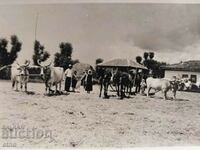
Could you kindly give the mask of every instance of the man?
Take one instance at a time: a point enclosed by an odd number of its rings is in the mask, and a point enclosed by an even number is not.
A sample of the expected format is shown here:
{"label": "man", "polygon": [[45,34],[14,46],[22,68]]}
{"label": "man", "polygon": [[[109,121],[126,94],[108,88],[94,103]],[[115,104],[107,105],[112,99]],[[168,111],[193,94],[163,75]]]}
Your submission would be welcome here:
{"label": "man", "polygon": [[77,71],[74,71],[73,75],[72,76],[72,91],[75,92],[75,90],[77,83],[78,79],[77,78]]}
{"label": "man", "polygon": [[141,71],[142,72],[140,69],[136,75],[135,84],[136,88],[135,89],[135,93],[139,93],[140,92],[140,88],[142,79]]}
{"label": "man", "polygon": [[83,86],[84,90],[86,85],[85,81],[88,74],[88,70],[85,70],[85,72],[83,72],[83,76],[81,78],[81,85]]}
{"label": "man", "polygon": [[69,92],[70,90],[70,88],[72,80],[72,66],[70,63],[68,69],[66,69],[65,74],[65,78],[66,76],[65,81],[65,91]]}

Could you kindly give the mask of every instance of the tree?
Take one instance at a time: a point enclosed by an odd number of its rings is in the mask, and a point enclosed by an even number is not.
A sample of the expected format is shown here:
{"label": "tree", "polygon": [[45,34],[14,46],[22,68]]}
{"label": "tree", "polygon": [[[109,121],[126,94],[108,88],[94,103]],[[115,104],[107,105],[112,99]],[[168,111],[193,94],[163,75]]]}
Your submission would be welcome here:
{"label": "tree", "polygon": [[17,36],[16,35],[12,35],[11,38],[11,50],[9,54],[9,64],[11,64],[15,61],[17,57],[17,53],[21,50],[22,43],[20,42],[19,41]]}
{"label": "tree", "polygon": [[77,59],[73,60],[72,61],[72,65],[74,65],[78,63],[79,63],[81,62]]}
{"label": "tree", "polygon": [[141,64],[142,58],[141,56],[137,56],[136,58],[136,62],[140,64]]}
{"label": "tree", "polygon": [[[164,77],[164,72],[161,67],[162,66],[166,64],[165,62],[160,62],[153,59],[154,57],[154,52],[151,52],[147,53],[149,52],[144,52],[143,57],[144,61],[143,59],[143,65],[145,66],[150,70],[152,70],[152,73],[153,77],[159,77],[157,78]],[[140,56],[137,56],[136,59],[137,62],[140,61],[140,57],[139,59]]]}
{"label": "tree", "polygon": [[[7,45],[8,47],[8,40],[4,38],[0,39],[0,67],[12,64],[16,59],[18,55],[18,52],[20,52],[22,44],[19,40],[17,36],[16,35],[12,35],[10,38],[11,48],[9,52]],[[0,75],[1,78],[4,79],[9,79],[10,75],[10,69],[8,68],[3,69],[5,70],[1,70]]]}
{"label": "tree", "polygon": [[102,63],[104,60],[101,58],[97,58],[95,62],[96,65]]}
{"label": "tree", "polygon": [[98,79],[99,77],[100,71],[101,73],[102,68],[98,68],[100,67],[96,66],[104,61],[102,58],[97,58],[95,62],[96,65],[95,68],[94,78]]}
{"label": "tree", "polygon": [[22,43],[19,41],[17,36],[16,35],[12,35],[10,39],[11,41],[11,48],[9,52],[8,50],[8,46],[7,48],[8,42],[5,38],[1,39],[0,40],[0,66],[3,66],[12,64],[16,59],[18,55],[17,55],[18,53],[21,49]]}
{"label": "tree", "polygon": [[147,60],[149,55],[149,53],[148,52],[144,52],[143,57],[146,61]]}
{"label": "tree", "polygon": [[34,45],[34,53],[32,59],[33,59],[33,63],[34,65],[38,65],[38,60],[41,62],[46,61],[50,56],[50,54],[46,51],[43,50],[45,49],[44,45],[41,45],[39,41],[35,40]]}
{"label": "tree", "polygon": [[149,60],[148,62],[149,53],[148,52],[144,52],[143,57],[144,60],[143,61],[144,66],[146,66],[149,70]]}
{"label": "tree", "polygon": [[7,48],[8,41],[5,39],[0,39],[0,65],[3,66],[8,64],[7,59],[8,61],[8,54],[9,56]]}
{"label": "tree", "polygon": [[55,66],[64,67],[62,68],[67,69],[69,65],[69,64],[73,64],[72,58],[71,58],[73,50],[73,48],[71,44],[71,43],[66,42],[65,44],[65,42],[61,42],[59,46],[60,50],[60,52],[55,53],[54,64]]}
{"label": "tree", "polygon": [[150,52],[149,54],[149,58],[152,59],[154,58],[154,52]]}

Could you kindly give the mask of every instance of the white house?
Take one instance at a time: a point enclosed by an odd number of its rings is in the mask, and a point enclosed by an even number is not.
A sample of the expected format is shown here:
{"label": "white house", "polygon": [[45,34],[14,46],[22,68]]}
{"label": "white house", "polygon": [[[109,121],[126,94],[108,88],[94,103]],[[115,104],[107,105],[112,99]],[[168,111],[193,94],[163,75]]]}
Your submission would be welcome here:
{"label": "white house", "polygon": [[191,82],[195,83],[200,81],[200,61],[194,60],[190,61],[182,62],[175,64],[167,65],[162,67],[165,71],[165,78],[170,78],[174,76],[178,77],[179,78],[188,78],[192,81]]}

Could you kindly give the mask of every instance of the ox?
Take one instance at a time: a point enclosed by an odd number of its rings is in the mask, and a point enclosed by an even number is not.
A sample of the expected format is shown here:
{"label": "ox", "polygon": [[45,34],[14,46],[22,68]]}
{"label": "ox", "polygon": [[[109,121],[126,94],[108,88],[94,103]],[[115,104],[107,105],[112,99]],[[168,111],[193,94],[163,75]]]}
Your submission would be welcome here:
{"label": "ox", "polygon": [[111,72],[103,69],[100,69],[99,74],[100,78],[99,76],[100,90],[99,98],[100,97],[101,97],[102,90],[104,89],[104,98],[109,98],[108,93],[108,88],[110,84],[111,80],[112,74]]}
{"label": "ox", "polygon": [[128,96],[132,93],[131,90],[133,86],[133,78],[131,74],[123,71],[118,70],[113,76],[113,85],[115,85],[118,97],[119,95],[122,100],[124,97],[128,97],[126,95],[127,92]]}
{"label": "ox", "polygon": [[55,92],[56,94],[57,90],[59,84],[59,91],[61,94],[61,84],[63,80],[64,70],[63,68],[59,67],[54,67],[50,66],[51,64],[52,63],[48,64],[50,65],[42,66],[39,61],[38,62],[38,63],[41,68],[41,70],[40,74],[43,80],[44,80],[46,93],[50,94],[50,93],[54,91],[50,88],[53,86],[55,86]]}
{"label": "ox", "polygon": [[13,65],[11,69],[11,75],[12,87],[13,89],[15,85],[16,87],[16,91],[18,91],[18,82],[20,85],[21,91],[22,89],[24,84],[25,91],[27,92],[27,85],[29,78],[29,74],[28,67],[30,63],[30,61],[25,61],[27,62],[23,65],[19,65],[17,62],[17,66],[15,66]]}
{"label": "ox", "polygon": [[178,82],[176,81],[171,81],[167,79],[161,79],[149,77],[149,79],[148,77],[146,81],[147,85],[147,96],[149,96],[149,93],[151,89],[155,89],[157,91],[162,91],[164,95],[164,98],[166,101],[167,97],[167,93],[170,89],[171,91],[172,89],[173,95],[174,100],[176,97],[176,92],[178,89]]}

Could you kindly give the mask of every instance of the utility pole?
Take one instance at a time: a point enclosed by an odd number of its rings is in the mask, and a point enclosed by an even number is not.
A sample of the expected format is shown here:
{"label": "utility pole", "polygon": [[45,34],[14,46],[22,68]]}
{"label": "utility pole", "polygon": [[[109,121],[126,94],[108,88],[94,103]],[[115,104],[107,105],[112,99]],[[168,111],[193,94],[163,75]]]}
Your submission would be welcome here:
{"label": "utility pole", "polygon": [[36,38],[37,34],[37,30],[38,22],[39,12],[38,14],[37,12],[36,17],[35,30],[35,42],[36,40],[37,36]]}

